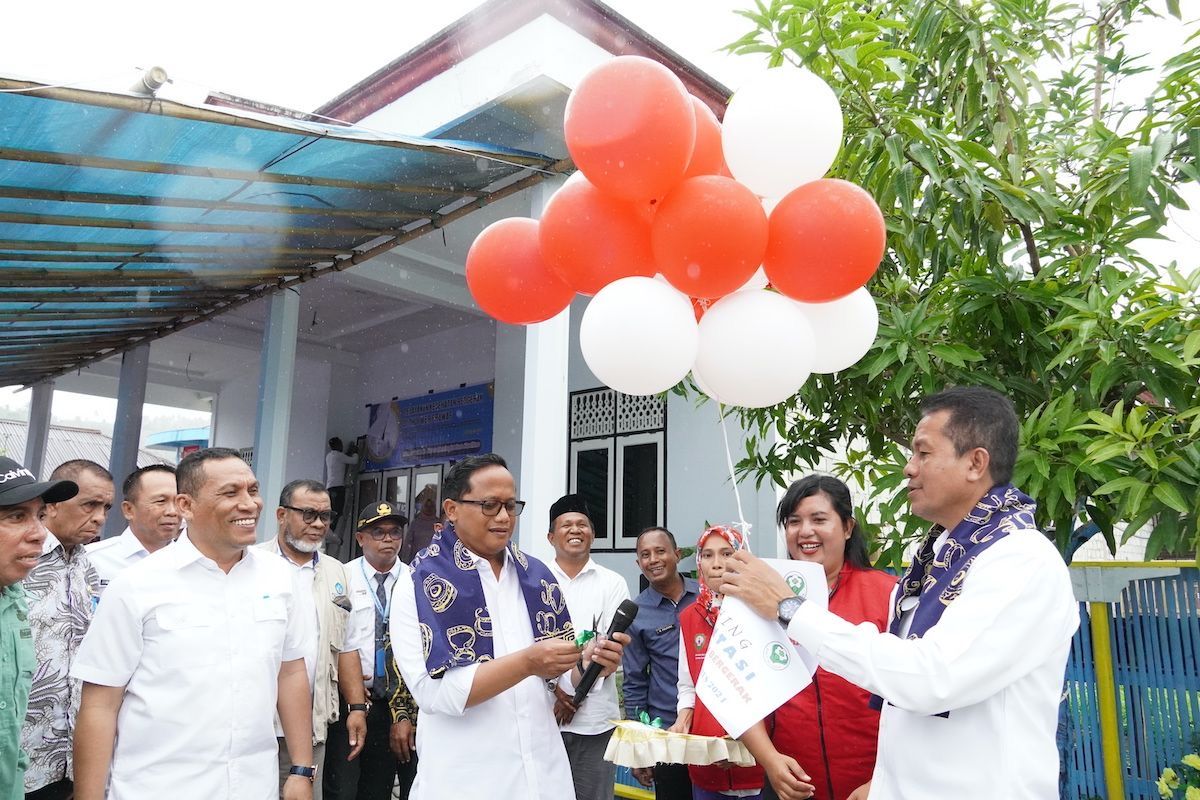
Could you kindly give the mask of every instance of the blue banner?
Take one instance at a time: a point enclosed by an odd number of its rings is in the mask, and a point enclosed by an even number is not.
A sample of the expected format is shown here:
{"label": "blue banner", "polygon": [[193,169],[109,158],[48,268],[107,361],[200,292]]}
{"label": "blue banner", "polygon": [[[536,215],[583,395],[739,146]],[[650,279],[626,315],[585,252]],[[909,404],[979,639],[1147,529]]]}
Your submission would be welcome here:
{"label": "blue banner", "polygon": [[465,456],[490,452],[492,445],[494,384],[486,383],[417,397],[370,405],[367,438],[367,456],[363,471],[375,471],[457,460]]}

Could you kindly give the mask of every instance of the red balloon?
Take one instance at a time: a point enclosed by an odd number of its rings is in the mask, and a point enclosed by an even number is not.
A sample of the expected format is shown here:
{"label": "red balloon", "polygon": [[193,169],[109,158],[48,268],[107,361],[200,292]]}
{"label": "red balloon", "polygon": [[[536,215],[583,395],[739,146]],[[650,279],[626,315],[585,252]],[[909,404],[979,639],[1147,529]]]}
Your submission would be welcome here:
{"label": "red balloon", "polygon": [[541,215],[539,236],[543,257],[560,278],[577,292],[593,296],[606,285],[620,278],[632,276],[652,277],[657,272],[650,244],[650,224],[633,204],[615,199],[601,192],[585,179],[574,177],[555,192]]}
{"label": "red balloon", "polygon": [[766,215],[758,198],[747,188],[733,179],[720,176],[700,176],[686,179],[664,200],[656,214],[652,229],[652,246],[659,270],[673,286],[691,297],[715,299],[737,290],[751,277],[761,263],[767,242],[768,228]]}
{"label": "red balloon", "polygon": [[694,96],[690,96],[696,121],[696,139],[692,157],[685,172],[685,177],[692,177],[700,175],[718,175],[731,176],[724,160],[721,139],[721,126],[715,115],[708,105]]}
{"label": "red balloon", "polygon": [[690,297],[696,321],[699,322],[710,306],[714,302],[707,299]]}
{"label": "red balloon", "polygon": [[545,263],[539,246],[538,221],[526,218],[507,218],[491,224],[478,235],[467,254],[465,268],[467,285],[476,302],[489,315],[502,322],[528,325],[546,320],[561,312],[570,302],[574,293]]}
{"label": "red balloon", "polygon": [[775,289],[794,299],[811,303],[829,302],[849,294],[866,284],[876,271],[885,251],[886,231],[883,215],[872,197],[858,185],[839,179],[820,179],[800,186],[782,198],[771,213],[769,223],[770,236],[763,266],[770,283]]}
{"label": "red balloon", "polygon": [[589,72],[570,95],[565,110],[564,131],[567,148],[577,167],[602,191],[627,200],[646,202],[663,197],[682,178],[691,158],[696,136],[696,122],[689,95],[677,76],[660,63],[639,56],[621,56],[608,61]]}

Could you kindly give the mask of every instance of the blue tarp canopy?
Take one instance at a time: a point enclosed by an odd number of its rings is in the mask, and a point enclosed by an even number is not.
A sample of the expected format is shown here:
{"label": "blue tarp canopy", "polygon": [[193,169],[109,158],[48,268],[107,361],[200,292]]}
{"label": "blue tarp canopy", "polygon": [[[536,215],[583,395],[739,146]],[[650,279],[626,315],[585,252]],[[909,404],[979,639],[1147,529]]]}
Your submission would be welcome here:
{"label": "blue tarp canopy", "polygon": [[470,142],[417,138],[389,139],[368,130],[134,96],[58,88],[0,78],[0,385],[29,384],[67,372],[213,317],[228,309],[330,271],[344,269],[570,167],[545,155]]}

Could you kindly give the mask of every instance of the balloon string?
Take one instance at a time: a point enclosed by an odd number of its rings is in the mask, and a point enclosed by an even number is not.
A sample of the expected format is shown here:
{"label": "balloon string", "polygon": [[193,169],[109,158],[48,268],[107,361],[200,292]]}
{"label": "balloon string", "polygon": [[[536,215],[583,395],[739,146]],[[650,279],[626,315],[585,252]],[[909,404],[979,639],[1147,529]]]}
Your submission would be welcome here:
{"label": "balloon string", "polygon": [[726,459],[736,504],[739,522],[735,524],[740,528],[743,535],[743,546],[749,549],[749,539],[751,524],[746,521],[738,489],[738,485],[729,444],[729,438],[726,424],[723,404],[717,402],[716,405],[722,430]]}

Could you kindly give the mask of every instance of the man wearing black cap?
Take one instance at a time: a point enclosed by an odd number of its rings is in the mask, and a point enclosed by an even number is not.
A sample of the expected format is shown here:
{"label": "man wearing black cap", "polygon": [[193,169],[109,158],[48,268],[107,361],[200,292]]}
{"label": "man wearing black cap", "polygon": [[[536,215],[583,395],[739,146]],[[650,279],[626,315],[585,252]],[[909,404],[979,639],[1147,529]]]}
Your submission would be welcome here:
{"label": "man wearing black cap", "polygon": [[[549,565],[565,595],[573,625],[577,632],[591,631],[595,636],[607,631],[617,607],[630,597],[626,581],[617,573],[595,563],[590,557],[590,549],[595,537],[587,504],[579,494],[568,494],[556,501],[550,509],[548,538],[555,551],[555,558]],[[571,697],[560,687],[555,687],[556,700],[555,711],[569,759],[577,800],[606,800],[614,795],[615,765],[605,761],[604,754],[613,729],[612,720],[621,718],[614,681],[601,679],[578,709],[572,704]]]}
{"label": "man wearing black cap", "polygon": [[14,800],[23,797],[26,759],[19,745],[21,728],[24,721],[35,662],[33,643],[24,592],[19,583],[37,565],[46,535],[38,521],[46,502],[60,502],[70,499],[79,491],[77,485],[69,480],[38,482],[32,472],[11,459],[0,457],[0,800]]}
{"label": "man wearing black cap", "polygon": [[[357,796],[358,800],[384,800],[392,797],[392,787],[399,776],[400,797],[406,800],[416,773],[415,730],[417,707],[396,668],[388,634],[388,621],[394,588],[398,577],[410,568],[398,558],[409,519],[396,505],[386,501],[370,503],[361,510],[356,522],[356,538],[363,552],[362,556],[346,564],[353,609],[350,625],[360,639],[366,640],[373,636],[374,648],[369,651],[360,648],[362,671],[371,701],[368,712],[366,743],[357,762],[345,763],[344,759],[325,773],[329,779],[337,779],[338,787],[326,786],[326,799]],[[327,756],[327,764],[340,757],[331,746]]]}

